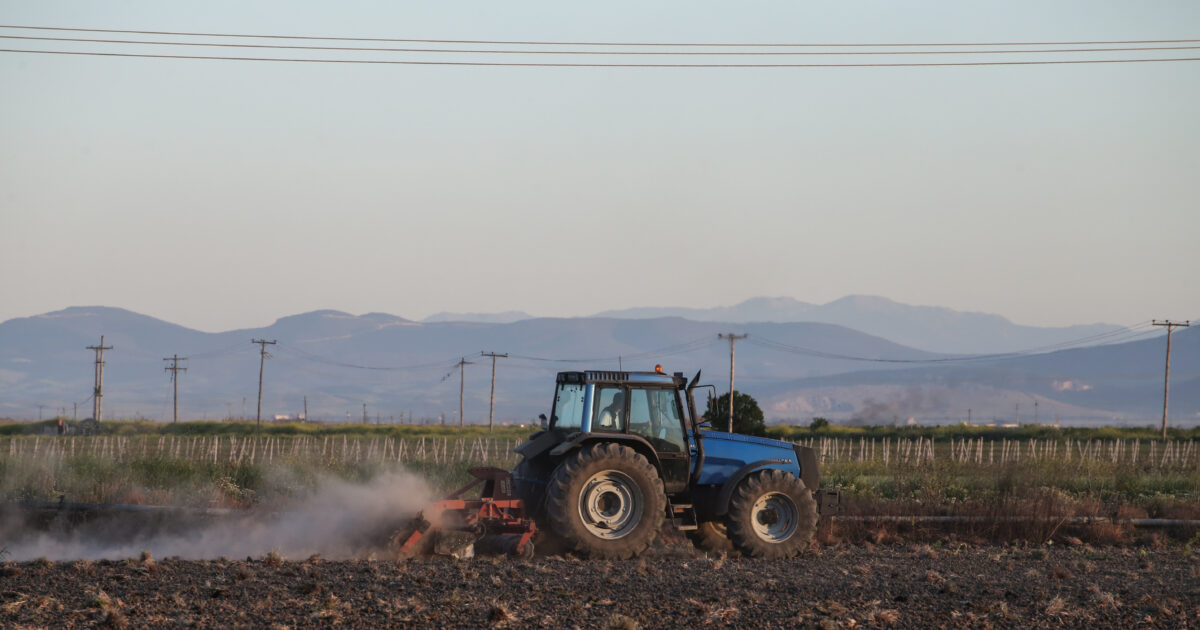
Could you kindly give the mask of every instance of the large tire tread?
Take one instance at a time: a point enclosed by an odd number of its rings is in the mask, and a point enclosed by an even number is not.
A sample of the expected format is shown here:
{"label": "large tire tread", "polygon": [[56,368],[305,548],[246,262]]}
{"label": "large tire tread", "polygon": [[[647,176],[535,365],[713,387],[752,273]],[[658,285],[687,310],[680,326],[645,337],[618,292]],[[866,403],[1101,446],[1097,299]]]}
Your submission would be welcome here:
{"label": "large tire tread", "polygon": [[539,556],[560,555],[570,550],[567,542],[553,530],[545,510],[547,483],[537,483],[538,479],[546,479],[553,470],[540,474],[546,466],[543,462],[540,466],[527,459],[522,459],[513,470],[514,486],[514,493],[524,504],[527,516],[533,519],[537,528],[533,540],[533,544]]}
{"label": "large tire tread", "polygon": [[[646,458],[629,447],[613,443],[602,443],[587,446],[562,461],[556,469],[547,488],[545,510],[553,532],[563,539],[577,552],[590,558],[607,559],[628,559],[641,554],[654,541],[665,518],[666,503],[664,487],[657,471]],[[583,484],[594,475],[605,470],[616,470],[628,475],[638,484],[645,502],[641,520],[629,534],[619,539],[606,540],[595,536],[586,529],[579,514],[579,499]]]}
{"label": "large tire tread", "polygon": [[[727,530],[733,546],[747,556],[768,559],[784,559],[794,557],[810,543],[815,533],[819,517],[815,501],[810,491],[799,478],[780,470],[767,470],[750,476],[740,484],[730,500],[727,523]],[[763,539],[754,531],[752,510],[759,498],[768,493],[786,494],[795,504],[798,514],[797,528],[788,539],[776,542]]]}

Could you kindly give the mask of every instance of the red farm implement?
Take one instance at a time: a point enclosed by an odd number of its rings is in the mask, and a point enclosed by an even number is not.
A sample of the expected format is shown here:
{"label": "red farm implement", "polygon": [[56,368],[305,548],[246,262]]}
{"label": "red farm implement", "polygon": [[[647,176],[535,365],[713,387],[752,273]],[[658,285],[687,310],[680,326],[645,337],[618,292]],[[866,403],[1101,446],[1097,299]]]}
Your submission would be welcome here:
{"label": "red farm implement", "polygon": [[[533,520],[527,515],[523,501],[513,495],[513,476],[507,471],[492,467],[473,467],[468,470],[475,480],[441,500],[430,505],[413,519],[409,526],[399,531],[391,541],[401,559],[430,554],[467,557],[476,553],[503,553],[524,558],[533,557],[532,538],[536,530]],[[463,498],[468,494],[478,488],[479,493],[476,498]]]}

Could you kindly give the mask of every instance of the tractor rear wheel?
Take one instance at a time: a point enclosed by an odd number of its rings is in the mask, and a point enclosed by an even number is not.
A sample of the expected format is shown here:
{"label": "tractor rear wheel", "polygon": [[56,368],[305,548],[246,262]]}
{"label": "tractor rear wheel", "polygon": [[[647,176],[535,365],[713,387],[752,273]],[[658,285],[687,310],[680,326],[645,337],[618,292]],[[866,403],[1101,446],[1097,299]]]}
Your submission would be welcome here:
{"label": "tractor rear wheel", "polygon": [[657,472],[645,457],[628,447],[611,442],[587,446],[564,460],[557,468],[548,486],[545,509],[553,530],[577,551],[589,557],[607,559],[627,559],[642,553],[656,537],[663,522],[665,510],[665,490]]}
{"label": "tractor rear wheel", "polygon": [[729,554],[735,550],[728,536],[727,529],[723,521],[701,521],[696,530],[686,532],[687,536],[697,549],[707,552]]}
{"label": "tractor rear wheel", "polygon": [[546,515],[546,499],[547,479],[551,477],[553,470],[544,470],[546,465],[536,465],[528,459],[524,459],[513,468],[514,494],[523,501],[527,515],[533,519],[537,527],[533,542],[536,543],[537,552],[542,556],[558,555],[570,550],[569,546],[553,529]]}
{"label": "tractor rear wheel", "polygon": [[544,499],[547,479],[552,471],[544,471],[545,466],[535,466],[529,459],[522,459],[514,468],[512,472],[513,484],[513,492],[515,496],[523,501],[527,513],[538,517],[543,511]]}
{"label": "tractor rear wheel", "polygon": [[815,500],[799,478],[779,470],[768,470],[751,476],[739,485],[729,503],[728,533],[734,547],[747,556],[770,559],[791,558],[807,546],[815,533],[818,517]]}

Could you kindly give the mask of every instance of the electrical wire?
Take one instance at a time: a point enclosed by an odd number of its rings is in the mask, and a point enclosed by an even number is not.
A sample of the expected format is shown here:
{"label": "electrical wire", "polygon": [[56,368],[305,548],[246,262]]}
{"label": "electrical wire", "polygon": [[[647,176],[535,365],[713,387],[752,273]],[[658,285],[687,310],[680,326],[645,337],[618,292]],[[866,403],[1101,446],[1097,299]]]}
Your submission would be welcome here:
{"label": "electrical wire", "polygon": [[239,342],[225,347],[204,352],[188,354],[188,360],[212,358],[252,350],[243,342]]}
{"label": "electrical wire", "polygon": [[535,55],[604,55],[667,56],[801,56],[830,55],[834,56],[857,55],[946,55],[989,54],[1054,54],[1088,52],[1132,52],[1200,49],[1200,45],[1178,46],[1079,48],[954,50],[901,50],[879,51],[849,50],[824,51],[800,50],[704,51],[622,50],[449,49],[445,48],[397,48],[259,44],[214,42],[108,39],[0,35],[0,39],[89,43],[206,47],[244,48],[280,50],[302,50],[372,52]]}
{"label": "electrical wire", "polygon": [[[722,57],[754,55],[935,55],[1020,54],[1061,55],[1069,53],[1156,52],[1199,49],[1200,39],[1119,40],[1012,42],[847,43],[617,42],[387,38],[219,33],[117,29],[81,28],[6,24],[1,29],[49,32],[283,41],[436,44],[441,48],[384,48],[376,46],[340,46],[184,40],[180,41],[22,35],[0,35],[2,39],[143,46],[177,46],[358,52],[484,55],[485,59],[454,61],[423,59],[380,59],[226,56],[68,50],[0,49],[12,53],[139,58],[341,64],[502,67],[722,68],[913,67],[931,67],[1165,62],[1174,61],[1198,61],[1200,57],[1095,58],[982,61],[827,63],[655,63],[549,62],[487,61],[497,55],[688,55],[704,55]],[[542,49],[482,49],[444,48],[449,45],[532,46]],[[555,48],[568,45],[577,49]]]}
{"label": "electrical wire", "polygon": [[599,358],[578,358],[562,359],[510,354],[510,358],[530,361],[560,363],[594,363],[623,361],[627,359],[634,360],[670,356],[692,352],[718,343],[709,336],[694,340],[657,349],[633,354]]}
{"label": "electrical wire", "polygon": [[288,369],[328,379],[336,379],[350,382],[368,384],[381,384],[394,383],[396,379],[392,376],[383,374],[371,375],[354,375],[343,373],[336,373],[326,370],[309,367],[300,362],[302,358],[290,357],[280,359],[280,364]]}
{"label": "electrical wire", "polygon": [[405,60],[302,58],[183,55],[82,51],[14,49],[2,48],[0,53],[39,54],[48,55],[195,60],[372,65],[487,67],[591,68],[714,69],[845,68],[949,67],[1018,66],[1110,64],[1200,61],[1199,57],[1045,60],[941,62],[806,63],[802,64],[724,63],[673,64],[663,63],[564,63]]}
{"label": "electrical wire", "polygon": [[[1013,359],[1067,349],[1082,349],[1107,345],[1119,342],[1111,337],[1128,336],[1118,341],[1125,343],[1160,334],[1153,329],[1143,330],[1148,324],[1140,323],[1130,327],[1125,327],[1118,331],[1087,336],[1079,339],[1015,352],[915,359],[867,357],[831,352],[787,344],[753,335],[743,342],[775,351],[829,359],[881,363],[910,364],[928,364],[972,362]],[[1091,342],[1108,338],[1108,343],[1085,345],[1071,345],[1083,342]]]}
{"label": "electrical wire", "polygon": [[794,43],[664,42],[599,42],[575,41],[496,40],[381,38],[333,36],[303,36],[260,34],[244,34],[118,29],[56,27],[25,25],[0,25],[0,28],[11,29],[52,31],[200,37],[214,37],[256,39],[275,39],[402,43],[512,45],[635,47],[731,47],[740,48],[773,47],[951,47],[978,46],[1058,46],[1081,45],[1123,45],[1197,43],[1200,39],[1113,40],[1079,41],[1053,41],[938,43]]}
{"label": "electrical wire", "polygon": [[[816,350],[760,338],[750,338],[746,343],[778,351],[827,359],[866,362],[900,364],[932,364],[961,363],[1008,360],[1049,353],[1051,351],[1041,352],[1020,352],[929,358],[925,359],[901,359],[857,356]],[[1129,342],[1156,335],[1156,331],[1145,331],[1121,340],[1121,342]],[[1107,344],[1099,344],[1077,348],[1060,348],[1059,350],[1088,348],[1103,345],[1112,345],[1113,341]]]}
{"label": "electrical wire", "polygon": [[292,352],[308,360],[329,365],[354,369],[384,371],[418,370],[432,368],[441,368],[449,364],[455,363],[458,359],[427,363],[402,366],[370,366],[343,362],[331,359],[290,346],[279,344],[275,347],[286,352]]}

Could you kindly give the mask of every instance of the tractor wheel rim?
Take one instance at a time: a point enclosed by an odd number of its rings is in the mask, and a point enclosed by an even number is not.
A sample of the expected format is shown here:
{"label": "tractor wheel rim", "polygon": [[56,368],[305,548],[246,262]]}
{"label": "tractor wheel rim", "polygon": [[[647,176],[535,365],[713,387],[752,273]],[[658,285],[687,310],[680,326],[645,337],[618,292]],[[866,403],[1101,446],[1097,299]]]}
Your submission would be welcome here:
{"label": "tractor wheel rim", "polygon": [[644,501],[641,490],[631,477],[619,471],[608,470],[597,473],[587,480],[580,491],[579,506],[580,517],[585,528],[596,537],[610,540],[622,538],[635,529],[642,519]]}
{"label": "tractor wheel rim", "polygon": [[772,492],[763,495],[756,501],[751,512],[751,524],[755,533],[760,539],[773,543],[779,543],[790,539],[797,529],[799,518],[799,511],[794,501],[787,494]]}

